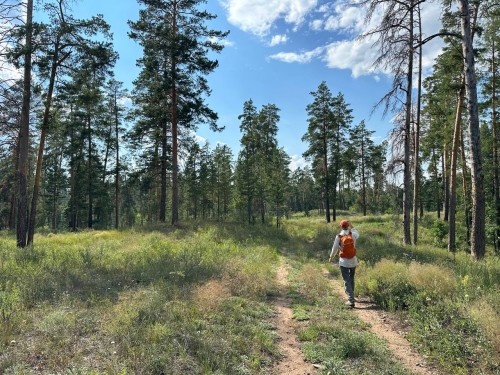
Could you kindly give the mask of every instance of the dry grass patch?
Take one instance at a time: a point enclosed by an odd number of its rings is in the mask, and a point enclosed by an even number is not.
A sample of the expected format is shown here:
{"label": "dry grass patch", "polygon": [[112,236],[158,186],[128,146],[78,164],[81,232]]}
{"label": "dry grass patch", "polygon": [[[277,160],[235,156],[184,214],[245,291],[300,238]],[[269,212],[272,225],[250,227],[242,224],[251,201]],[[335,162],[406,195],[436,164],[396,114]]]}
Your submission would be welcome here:
{"label": "dry grass patch", "polygon": [[423,264],[416,262],[412,262],[409,267],[409,277],[410,281],[418,291],[425,291],[442,296],[451,296],[457,291],[458,283],[456,277],[451,269],[441,266],[430,264]]}
{"label": "dry grass patch", "polygon": [[311,264],[306,264],[300,271],[297,276],[297,280],[299,283],[298,291],[308,300],[312,302],[327,296],[330,290],[328,283],[325,279],[321,270]]}
{"label": "dry grass patch", "polygon": [[493,349],[496,353],[500,355],[500,314],[486,299],[482,298],[472,303],[467,309],[470,315],[478,324],[485,335],[489,340],[492,343]]}
{"label": "dry grass patch", "polygon": [[212,311],[217,309],[223,301],[231,296],[231,292],[230,288],[227,284],[227,280],[211,280],[195,288],[193,294],[193,299],[196,304],[201,310],[206,311]]}

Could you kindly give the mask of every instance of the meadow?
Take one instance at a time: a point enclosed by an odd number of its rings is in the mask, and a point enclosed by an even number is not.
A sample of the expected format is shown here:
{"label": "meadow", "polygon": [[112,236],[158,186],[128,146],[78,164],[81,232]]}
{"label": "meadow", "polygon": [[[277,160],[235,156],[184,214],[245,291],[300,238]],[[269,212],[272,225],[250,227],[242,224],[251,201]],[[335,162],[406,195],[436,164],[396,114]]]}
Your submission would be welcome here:
{"label": "meadow", "polygon": [[[276,267],[281,256],[291,267],[288,295],[293,299],[295,319],[301,323],[297,332],[306,360],[322,365],[321,374],[407,374],[405,370],[392,359],[384,342],[376,336],[343,305],[344,301],[331,291],[322,273],[324,266],[338,278],[338,266],[325,264],[337,228],[335,223],[326,224],[323,218],[295,216],[285,221],[281,230],[268,225],[213,224],[206,223],[175,229],[160,227],[118,231],[94,231],[37,235],[34,248],[16,249],[13,233],[1,232],[0,240],[0,374],[273,374],[273,365],[280,360],[276,330],[272,323],[275,312],[273,301],[277,294]],[[362,263],[358,267],[356,293],[370,298],[399,318],[408,330],[408,338],[419,351],[440,367],[443,374],[498,374],[500,363],[500,292],[500,259],[489,252],[485,260],[476,263],[464,252],[451,254],[437,245],[433,218],[424,219],[421,226],[422,240],[418,246],[404,246],[393,216],[351,216],[351,220],[359,230],[358,253]]]}

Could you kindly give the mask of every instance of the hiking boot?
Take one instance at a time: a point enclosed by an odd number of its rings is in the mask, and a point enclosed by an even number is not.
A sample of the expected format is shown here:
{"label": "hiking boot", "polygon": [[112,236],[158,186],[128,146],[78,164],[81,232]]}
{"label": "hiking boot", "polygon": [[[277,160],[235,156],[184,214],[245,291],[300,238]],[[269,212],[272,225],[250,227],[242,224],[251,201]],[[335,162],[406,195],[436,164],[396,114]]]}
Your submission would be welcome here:
{"label": "hiking boot", "polygon": [[351,308],[354,308],[355,306],[355,302],[353,301],[347,301],[345,304]]}

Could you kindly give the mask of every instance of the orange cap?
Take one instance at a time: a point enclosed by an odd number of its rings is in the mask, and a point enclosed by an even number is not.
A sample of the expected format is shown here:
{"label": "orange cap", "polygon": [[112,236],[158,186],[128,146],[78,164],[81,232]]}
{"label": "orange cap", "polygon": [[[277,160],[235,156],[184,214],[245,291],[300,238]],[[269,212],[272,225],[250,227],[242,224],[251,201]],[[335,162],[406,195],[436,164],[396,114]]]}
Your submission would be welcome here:
{"label": "orange cap", "polygon": [[340,223],[340,227],[348,227],[349,225],[349,221],[345,220],[342,220]]}

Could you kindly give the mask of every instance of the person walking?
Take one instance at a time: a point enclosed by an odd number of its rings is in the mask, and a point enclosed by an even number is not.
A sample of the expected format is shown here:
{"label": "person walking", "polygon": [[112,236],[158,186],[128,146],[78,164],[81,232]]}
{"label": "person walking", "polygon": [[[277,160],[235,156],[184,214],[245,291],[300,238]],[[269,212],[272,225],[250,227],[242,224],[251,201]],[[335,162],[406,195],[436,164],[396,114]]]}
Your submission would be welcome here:
{"label": "person walking", "polygon": [[332,262],[337,253],[339,254],[339,264],[344,284],[345,291],[348,297],[348,301],[347,303],[351,308],[355,307],[354,291],[355,283],[355,273],[358,262],[355,244],[358,237],[359,239],[359,233],[351,224],[348,220],[342,220],[340,223],[341,231],[335,238],[329,258],[329,262]]}

